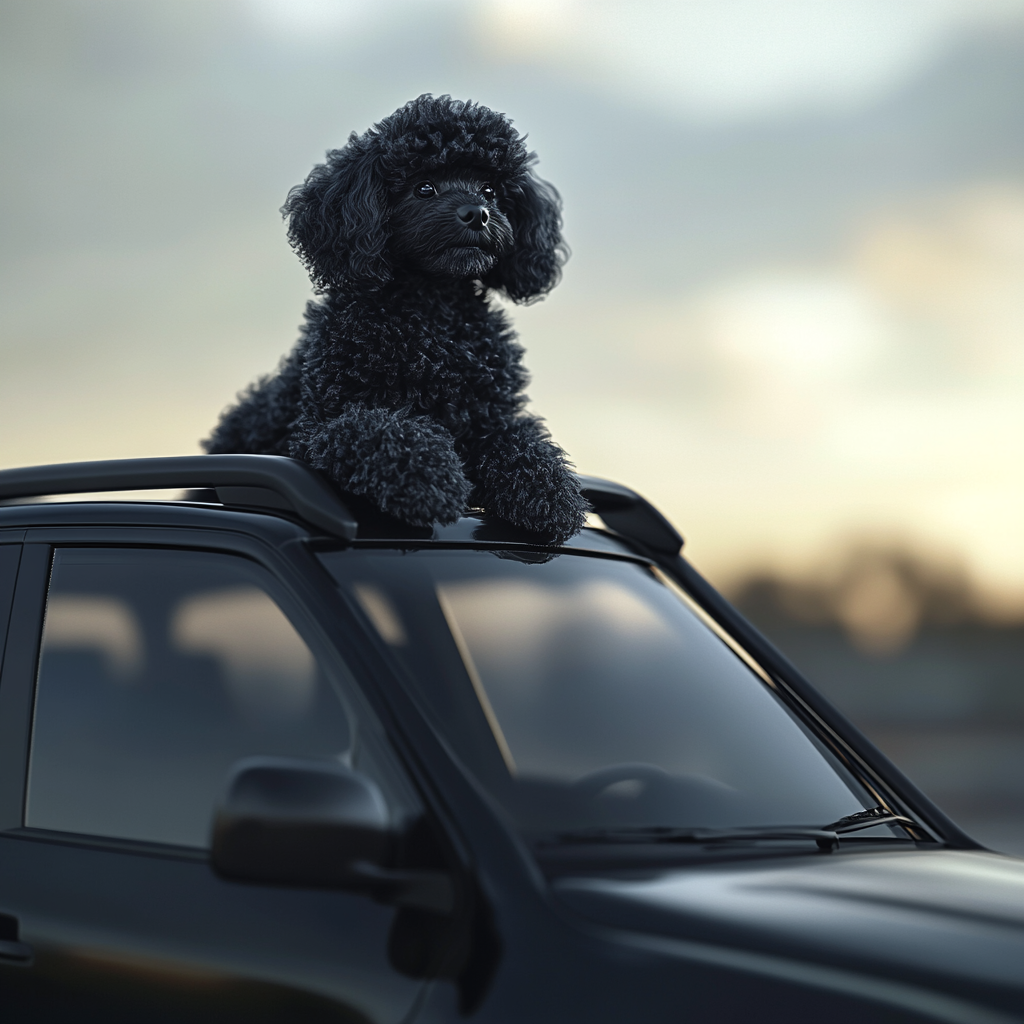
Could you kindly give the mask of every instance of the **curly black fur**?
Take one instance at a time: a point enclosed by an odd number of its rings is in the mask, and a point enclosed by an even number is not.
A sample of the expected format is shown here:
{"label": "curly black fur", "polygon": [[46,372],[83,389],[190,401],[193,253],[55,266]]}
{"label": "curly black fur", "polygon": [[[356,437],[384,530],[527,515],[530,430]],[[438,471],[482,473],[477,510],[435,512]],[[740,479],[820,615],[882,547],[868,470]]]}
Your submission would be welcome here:
{"label": "curly black fur", "polygon": [[515,524],[563,540],[580,530],[588,508],[565,457],[539,419],[525,413],[523,353],[504,314],[488,302],[488,289],[525,303],[542,296],[557,283],[567,252],[561,238],[560,200],[554,188],[533,175],[534,158],[506,117],[477,104],[424,94],[326,158],[287,198],[288,238],[304,263],[321,298],[308,304],[300,339],[274,375],[259,379],[224,416],[204,446],[208,453],[264,453],[288,455],[310,463],[346,491],[367,497],[384,511],[414,525],[453,522],[468,506],[481,507]]}

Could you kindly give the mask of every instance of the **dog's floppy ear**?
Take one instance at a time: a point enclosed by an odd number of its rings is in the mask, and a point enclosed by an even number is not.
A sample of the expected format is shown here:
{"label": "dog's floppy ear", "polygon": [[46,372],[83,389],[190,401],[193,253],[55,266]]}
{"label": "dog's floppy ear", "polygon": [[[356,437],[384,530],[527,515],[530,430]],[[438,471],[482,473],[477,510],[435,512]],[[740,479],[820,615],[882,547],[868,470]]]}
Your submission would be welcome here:
{"label": "dog's floppy ear", "polygon": [[514,233],[514,246],[482,280],[485,285],[502,290],[513,300],[522,303],[546,294],[557,284],[561,276],[561,269],[570,252],[561,237],[561,199],[555,187],[534,176],[532,170],[507,187],[500,205],[510,222]]}
{"label": "dog's floppy ear", "polygon": [[328,291],[354,282],[383,283],[391,279],[391,270],[385,255],[388,238],[386,228],[386,186],[377,168],[376,152],[371,144],[353,134],[345,148],[327,152],[327,161],[315,167],[304,182],[290,191],[281,212],[288,220],[288,239],[307,269],[317,291]]}

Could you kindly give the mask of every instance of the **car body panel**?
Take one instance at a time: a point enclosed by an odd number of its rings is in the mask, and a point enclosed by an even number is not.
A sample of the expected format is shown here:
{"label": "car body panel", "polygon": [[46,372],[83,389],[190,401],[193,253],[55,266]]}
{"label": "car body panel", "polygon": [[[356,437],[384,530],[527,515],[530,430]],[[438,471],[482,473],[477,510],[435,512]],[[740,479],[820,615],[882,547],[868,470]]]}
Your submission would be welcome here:
{"label": "car body panel", "polygon": [[669,936],[763,952],[918,982],[942,990],[973,994],[998,992],[996,1003],[1024,1013],[1024,862],[980,851],[918,850],[890,852],[884,850],[806,856],[780,862],[697,866],[641,878],[558,878],[553,887],[561,901],[589,919],[632,932]]}
{"label": "car body panel", "polygon": [[[51,841],[39,836],[0,836],[0,908],[19,919],[21,940],[34,949],[34,965],[0,967],[5,1014],[20,1011],[24,1019],[75,1019],[76,1005],[87,999],[97,1020],[200,1020],[281,1018],[292,1012],[300,1019],[397,1022],[406,1016],[422,983],[399,976],[387,963],[386,946],[394,910],[353,894],[240,885],[219,879],[210,870],[205,857],[136,847]],[[145,988],[169,989],[165,1016]],[[263,1001],[272,1012],[264,1016]]]}

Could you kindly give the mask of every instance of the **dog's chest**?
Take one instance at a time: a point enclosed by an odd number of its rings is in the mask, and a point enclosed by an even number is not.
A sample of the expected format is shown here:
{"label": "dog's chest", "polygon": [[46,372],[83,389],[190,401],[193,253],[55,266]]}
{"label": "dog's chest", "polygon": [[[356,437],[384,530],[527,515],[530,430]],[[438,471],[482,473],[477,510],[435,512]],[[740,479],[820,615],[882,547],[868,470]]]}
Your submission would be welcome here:
{"label": "dog's chest", "polygon": [[469,302],[451,303],[434,302],[410,307],[404,304],[352,303],[338,310],[318,333],[324,345],[319,355],[322,371],[332,378],[330,390],[341,400],[357,399],[383,405],[410,405],[436,414],[442,410],[468,409],[478,404],[512,399],[525,385],[525,374],[520,363],[522,352],[506,319],[477,298]]}

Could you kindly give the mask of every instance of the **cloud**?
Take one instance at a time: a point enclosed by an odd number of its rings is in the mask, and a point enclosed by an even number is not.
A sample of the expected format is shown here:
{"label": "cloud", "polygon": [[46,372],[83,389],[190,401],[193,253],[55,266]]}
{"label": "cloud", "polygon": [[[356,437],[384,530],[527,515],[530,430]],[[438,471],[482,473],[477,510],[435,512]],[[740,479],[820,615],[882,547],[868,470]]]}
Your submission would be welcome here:
{"label": "cloud", "polygon": [[[280,35],[307,42],[312,40],[335,37],[345,31],[358,30],[374,20],[375,11],[379,15],[381,8],[374,0],[246,0],[246,6],[258,25],[270,35]],[[393,3],[382,6],[394,7]]]}
{"label": "cloud", "polygon": [[702,301],[698,318],[713,350],[742,376],[754,375],[762,385],[798,382],[805,386],[840,380],[850,381],[866,370],[890,341],[892,326],[875,296],[853,279],[827,269],[758,272],[715,290]]}
{"label": "cloud", "polygon": [[802,0],[634,0],[628,3],[593,0],[493,0],[476,5],[479,28],[489,47],[509,61],[527,56],[615,90],[624,89],[646,102],[690,116],[714,119],[756,116],[786,108],[828,108],[864,104],[917,75],[962,29],[1024,18],[1024,5],[1017,0]]}

